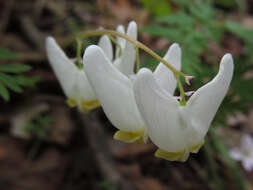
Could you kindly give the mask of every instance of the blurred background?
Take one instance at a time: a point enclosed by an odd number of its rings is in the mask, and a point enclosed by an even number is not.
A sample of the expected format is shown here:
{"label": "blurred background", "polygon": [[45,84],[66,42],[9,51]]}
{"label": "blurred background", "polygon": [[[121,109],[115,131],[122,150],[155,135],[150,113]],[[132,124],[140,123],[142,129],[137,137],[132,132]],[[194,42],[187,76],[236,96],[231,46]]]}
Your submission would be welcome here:
{"label": "blurred background", "polygon": [[[240,189],[253,190],[253,171],[233,159],[230,155],[231,150],[240,146],[240,142],[243,136],[253,134],[253,69],[253,1],[249,0],[91,0],[10,0],[6,1],[0,0],[0,142],[0,189],[19,190],[86,190],[151,190]],[[113,140],[112,136],[115,131],[100,108],[92,112],[88,115],[82,116],[76,109],[68,107],[65,102],[65,97],[45,55],[45,36],[54,36],[70,58],[76,56],[76,43],[66,46],[66,40],[74,36],[78,32],[103,27],[109,29],[115,29],[119,23],[126,26],[130,20],[136,21],[139,29],[138,39],[153,50],[162,56],[173,42],[179,43],[183,51],[182,60],[184,72],[195,77],[191,86],[185,86],[186,90],[195,90],[213,78],[218,71],[219,61],[224,54],[229,52],[233,55],[235,64],[235,72],[231,87],[218,112],[210,130],[206,138],[206,142],[198,154],[192,154],[187,162],[183,163],[165,161],[154,157],[156,147],[151,143],[146,145],[124,144]],[[141,51],[141,65],[153,69],[157,66],[158,62],[148,55]],[[249,149],[245,157],[253,166],[253,146],[244,148]],[[98,38],[91,37],[83,40],[84,45],[97,43]]]}

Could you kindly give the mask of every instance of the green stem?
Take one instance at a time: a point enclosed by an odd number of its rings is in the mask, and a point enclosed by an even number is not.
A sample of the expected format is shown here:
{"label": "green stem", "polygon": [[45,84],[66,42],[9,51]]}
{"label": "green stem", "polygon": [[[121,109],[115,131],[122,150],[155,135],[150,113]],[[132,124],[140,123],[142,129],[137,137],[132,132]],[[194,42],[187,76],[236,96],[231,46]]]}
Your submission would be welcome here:
{"label": "green stem", "polygon": [[136,47],[136,71],[138,72],[140,68],[140,60],[139,49],[140,48]]}
{"label": "green stem", "polygon": [[81,58],[82,50],[82,41],[80,39],[76,39],[77,45],[77,54],[76,52],[77,56],[77,65],[79,69],[82,65],[82,56]]}
{"label": "green stem", "polygon": [[181,106],[185,106],[186,104],[185,93],[183,87],[183,86],[180,80],[180,76],[178,76],[176,77],[178,84],[178,86],[180,93],[181,98],[180,103]]}
{"label": "green stem", "polygon": [[118,55],[115,56],[117,57],[121,57],[122,53],[122,48],[119,42],[114,38],[110,35],[108,35],[109,39],[114,43],[115,43],[116,46],[120,48],[119,49]]}
{"label": "green stem", "polygon": [[145,45],[142,43],[138,41],[133,39],[127,35],[116,31],[103,29],[104,30],[88,30],[84,32],[77,33],[74,37],[72,37],[67,40],[66,40],[64,45],[69,44],[73,42],[75,38],[85,38],[93,36],[98,36],[106,34],[108,35],[117,36],[123,38],[133,44],[134,46],[139,48],[143,50],[161,62],[165,65],[172,71],[175,76],[175,77],[179,75],[183,76],[185,79],[186,75],[183,72],[179,71],[171,65],[165,60],[149,48]]}

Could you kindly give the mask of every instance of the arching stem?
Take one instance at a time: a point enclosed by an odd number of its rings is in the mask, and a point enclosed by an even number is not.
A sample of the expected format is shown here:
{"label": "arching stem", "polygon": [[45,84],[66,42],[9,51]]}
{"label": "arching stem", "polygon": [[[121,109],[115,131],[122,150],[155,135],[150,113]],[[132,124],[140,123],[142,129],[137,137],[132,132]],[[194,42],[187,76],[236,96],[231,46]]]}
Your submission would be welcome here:
{"label": "arching stem", "polygon": [[185,106],[186,104],[185,93],[183,87],[183,86],[180,80],[180,76],[178,76],[176,77],[178,84],[178,86],[180,93],[181,98],[180,103],[181,106]]}
{"label": "arching stem", "polygon": [[139,48],[138,47],[134,48],[136,49],[136,71],[138,72],[140,68],[140,59]]}
{"label": "arching stem", "polygon": [[123,38],[133,44],[134,46],[139,48],[143,50],[161,62],[169,68],[173,73],[176,78],[179,75],[185,78],[186,76],[183,72],[179,71],[171,65],[165,60],[149,48],[145,45],[142,43],[138,41],[133,39],[127,35],[116,31],[103,29],[99,29],[101,30],[86,30],[88,31],[78,33],[73,37],[67,40],[65,45],[71,43],[72,43],[75,38],[85,38],[93,36],[108,35],[117,36]]}

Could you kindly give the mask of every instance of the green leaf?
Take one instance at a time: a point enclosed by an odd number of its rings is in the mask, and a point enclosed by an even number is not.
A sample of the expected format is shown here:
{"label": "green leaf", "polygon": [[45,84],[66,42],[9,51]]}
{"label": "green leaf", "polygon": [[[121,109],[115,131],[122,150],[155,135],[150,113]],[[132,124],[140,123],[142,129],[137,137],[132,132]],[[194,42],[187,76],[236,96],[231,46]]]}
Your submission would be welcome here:
{"label": "green leaf", "polygon": [[2,83],[1,81],[0,84],[0,95],[5,101],[9,101],[10,98],[9,93],[7,89]]}
{"label": "green leaf", "polygon": [[31,68],[29,65],[21,64],[3,64],[1,65],[0,66],[0,72],[3,72],[16,73],[26,72],[32,69]]}
{"label": "green leaf", "polygon": [[141,68],[145,68],[143,67],[148,68],[153,71],[154,71],[158,65],[157,60],[155,58],[151,57],[144,57],[143,60],[144,64],[141,65]]}
{"label": "green leaf", "polygon": [[215,4],[223,6],[229,8],[236,8],[237,7],[237,3],[236,0],[214,0]]}
{"label": "green leaf", "polygon": [[30,87],[36,86],[34,85],[37,84],[41,79],[39,76],[27,77],[23,75],[16,75],[15,78],[16,82],[20,85]]}
{"label": "green leaf", "polygon": [[207,23],[211,22],[214,17],[214,10],[212,6],[211,7],[211,2],[207,0],[204,1],[206,2],[196,0],[196,1],[193,2],[195,3],[189,4],[189,10],[192,15],[197,19],[202,22]]}
{"label": "green leaf", "polygon": [[158,25],[154,25],[152,26],[144,27],[142,30],[147,33],[153,36],[162,37],[166,38],[174,42],[181,42],[182,40],[182,36],[184,36],[185,35],[181,31],[176,28],[163,27]]}
{"label": "green leaf", "polygon": [[19,55],[9,50],[10,49],[0,47],[0,59],[18,59],[19,57]]}
{"label": "green leaf", "polygon": [[251,29],[244,28],[243,26],[236,22],[231,21],[227,21],[225,24],[225,28],[229,31],[237,35],[241,38],[247,43],[251,43],[252,45],[253,41],[252,34],[253,34],[253,30]]}
{"label": "green leaf", "polygon": [[179,11],[174,14],[165,16],[160,16],[155,19],[156,23],[157,22],[163,23],[171,25],[176,25],[184,28],[189,30],[194,27],[194,22],[195,22],[193,18],[188,15],[184,12],[183,11]]}
{"label": "green leaf", "polygon": [[203,52],[204,49],[206,48],[207,42],[203,33],[199,31],[195,31],[194,33],[191,33],[185,37],[184,42],[185,43],[190,46],[189,47],[190,51],[195,54],[199,54],[198,55]]}
{"label": "green leaf", "polygon": [[169,1],[165,0],[159,0],[159,2],[156,0],[140,0],[140,1],[145,8],[152,14],[157,15],[165,15],[170,14],[172,10]]}
{"label": "green leaf", "polygon": [[235,93],[245,100],[252,101],[253,99],[253,79],[243,79],[245,80],[241,79],[243,80],[238,80],[233,83],[232,84],[232,88]]}
{"label": "green leaf", "polygon": [[0,73],[0,81],[10,89],[14,91],[15,92],[20,93],[24,91],[19,87],[19,86],[15,79],[15,78],[3,73]]}

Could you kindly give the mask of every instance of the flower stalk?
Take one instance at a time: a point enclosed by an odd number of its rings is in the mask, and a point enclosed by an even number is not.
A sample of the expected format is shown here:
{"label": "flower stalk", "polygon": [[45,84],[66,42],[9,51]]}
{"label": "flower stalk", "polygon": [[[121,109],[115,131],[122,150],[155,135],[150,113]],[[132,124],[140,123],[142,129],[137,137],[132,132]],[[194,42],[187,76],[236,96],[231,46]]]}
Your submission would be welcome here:
{"label": "flower stalk", "polygon": [[180,80],[180,76],[177,76],[178,87],[180,92],[180,97],[181,97],[180,101],[180,105],[183,106],[187,105],[186,104],[185,93],[183,87],[183,86]]}
{"label": "flower stalk", "polygon": [[139,48],[138,47],[134,48],[136,49],[136,71],[138,72],[140,68],[140,59]]}
{"label": "flower stalk", "polygon": [[113,30],[101,29],[97,30],[86,30],[88,31],[78,33],[67,41],[64,43],[68,44],[71,43],[74,39],[79,38],[85,38],[93,36],[107,35],[116,36],[123,38],[131,43],[136,47],[143,50],[161,62],[169,68],[173,73],[175,77],[178,75],[180,75],[185,78],[186,78],[186,76],[183,72],[179,71],[171,65],[165,60],[152,50],[142,43],[138,41],[133,39],[127,35]]}
{"label": "flower stalk", "polygon": [[80,39],[76,39],[77,46],[76,57],[77,58],[76,63],[77,66],[80,70],[82,67],[82,54],[81,56],[82,52],[82,40]]}
{"label": "flower stalk", "polygon": [[118,56],[117,54],[116,57],[121,57],[122,53],[122,48],[119,42],[114,38],[110,35],[108,35],[109,39],[119,48]]}

